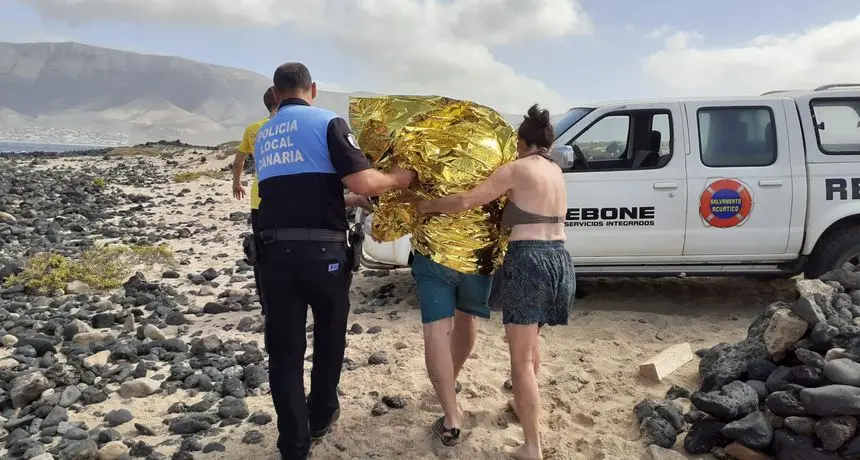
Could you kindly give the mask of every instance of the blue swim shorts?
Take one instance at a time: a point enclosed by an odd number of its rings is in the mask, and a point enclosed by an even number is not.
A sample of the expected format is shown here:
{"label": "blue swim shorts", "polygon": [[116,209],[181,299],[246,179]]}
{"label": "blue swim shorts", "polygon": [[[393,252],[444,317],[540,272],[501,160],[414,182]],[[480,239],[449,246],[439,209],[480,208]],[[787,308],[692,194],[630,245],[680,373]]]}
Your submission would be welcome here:
{"label": "blue swim shorts", "polygon": [[437,263],[425,256],[415,253],[411,268],[413,276],[416,282],[422,319],[422,323],[426,324],[454,316],[455,309],[468,314],[488,319],[490,318],[490,309],[488,303],[492,285],[492,275],[464,274]]}

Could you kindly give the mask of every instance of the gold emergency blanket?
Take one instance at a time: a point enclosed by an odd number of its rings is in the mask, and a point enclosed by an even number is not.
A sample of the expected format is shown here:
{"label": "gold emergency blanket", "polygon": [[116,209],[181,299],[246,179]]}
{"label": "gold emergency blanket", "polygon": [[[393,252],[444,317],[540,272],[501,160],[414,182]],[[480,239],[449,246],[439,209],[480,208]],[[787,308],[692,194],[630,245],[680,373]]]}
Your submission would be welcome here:
{"label": "gold emergency blanket", "polygon": [[360,146],[378,169],[385,170],[394,165],[417,171],[418,183],[412,189],[384,194],[375,206],[372,224],[372,236],[379,241],[391,241],[411,233],[411,244],[415,249],[438,263],[462,273],[491,274],[501,263],[507,238],[499,226],[504,197],[485,206],[454,215],[434,214],[418,217],[411,202],[421,199],[432,199],[470,190],[488,178],[494,170],[516,158],[516,138],[514,130],[501,115],[491,109],[471,102],[435,96],[381,96],[377,97],[351,97],[349,107],[350,124]]}

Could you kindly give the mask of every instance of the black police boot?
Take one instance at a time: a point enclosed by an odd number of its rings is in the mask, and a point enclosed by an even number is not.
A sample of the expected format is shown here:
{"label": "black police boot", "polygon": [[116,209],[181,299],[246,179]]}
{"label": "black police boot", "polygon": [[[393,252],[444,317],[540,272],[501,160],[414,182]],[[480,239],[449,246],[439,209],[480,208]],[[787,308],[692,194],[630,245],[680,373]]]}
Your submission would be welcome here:
{"label": "black police boot", "polygon": [[340,409],[338,408],[334,413],[329,422],[325,426],[320,428],[310,427],[310,434],[312,439],[319,439],[323,437],[330,432],[335,422],[339,419],[340,415]]}

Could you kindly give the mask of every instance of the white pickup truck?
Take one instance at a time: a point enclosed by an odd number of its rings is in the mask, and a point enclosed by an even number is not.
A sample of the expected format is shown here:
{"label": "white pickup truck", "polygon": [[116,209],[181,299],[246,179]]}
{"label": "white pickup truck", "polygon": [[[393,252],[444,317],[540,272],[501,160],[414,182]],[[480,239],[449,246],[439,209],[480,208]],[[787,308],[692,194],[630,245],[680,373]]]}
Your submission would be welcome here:
{"label": "white pickup truck", "polygon": [[[572,109],[556,122],[554,151],[565,174],[569,204],[566,218],[567,246],[572,255],[578,276],[727,276],[788,277],[801,273],[814,278],[847,262],[860,263],[860,84],[836,84],[803,91],[772,91],[757,97],[606,102]],[[408,266],[412,260],[409,235],[392,242],[377,243],[369,235],[368,216],[361,212],[355,215],[366,233],[361,243],[361,264],[368,268],[392,268]]]}

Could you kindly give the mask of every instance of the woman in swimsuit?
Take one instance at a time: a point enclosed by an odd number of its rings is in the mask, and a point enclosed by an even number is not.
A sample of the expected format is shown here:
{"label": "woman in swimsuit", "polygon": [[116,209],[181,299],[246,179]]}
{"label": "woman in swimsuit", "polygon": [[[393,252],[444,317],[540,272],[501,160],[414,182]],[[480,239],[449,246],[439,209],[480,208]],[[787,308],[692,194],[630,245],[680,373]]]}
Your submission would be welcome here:
{"label": "woman in swimsuit", "polygon": [[506,194],[508,200],[502,215],[502,226],[512,228],[502,268],[501,285],[495,304],[503,310],[503,321],[510,349],[515,411],[523,427],[525,443],[509,455],[517,459],[540,460],[542,455],[539,433],[540,400],[536,378],[540,364],[539,345],[539,328],[545,325],[567,325],[575,291],[574,270],[570,254],[565,248],[564,218],[567,207],[566,188],[562,170],[548,155],[554,136],[548,112],[533,105],[518,129],[518,159],[497,169],[487,180],[468,192],[416,203],[418,213],[456,213],[487,204]]}

